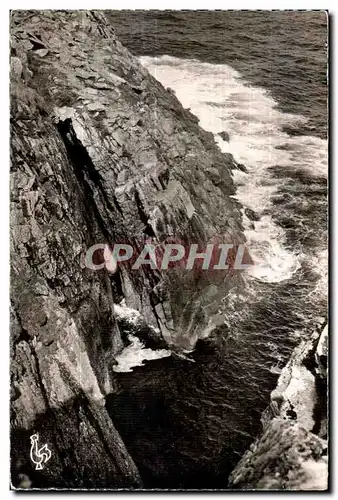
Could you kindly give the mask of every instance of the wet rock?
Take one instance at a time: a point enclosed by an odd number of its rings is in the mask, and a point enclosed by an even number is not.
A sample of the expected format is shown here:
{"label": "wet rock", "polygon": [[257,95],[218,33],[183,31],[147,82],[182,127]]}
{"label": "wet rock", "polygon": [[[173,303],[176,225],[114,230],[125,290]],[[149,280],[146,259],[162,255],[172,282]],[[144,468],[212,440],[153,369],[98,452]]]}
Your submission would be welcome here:
{"label": "wet rock", "polygon": [[327,490],[328,485],[327,470],[327,443],[306,430],[297,423],[277,418],[271,422],[260,439],[253,444],[250,450],[246,453],[230,476],[229,486],[236,489],[251,490],[294,490],[298,491]]}
{"label": "wet rock", "polygon": [[317,361],[322,355],[327,356],[327,326],[319,336],[319,332],[315,332],[309,340],[301,342],[294,350],[287,365],[282,370],[276,389],[272,392],[270,405],[262,415],[263,432],[244,455],[231,474],[229,480],[229,487],[244,489],[327,490],[328,486],[328,478],[326,412],[325,385],[317,384],[316,375],[317,370],[316,365]]}
{"label": "wet rock", "polygon": [[293,151],[294,147],[295,146],[291,143],[287,143],[283,144],[275,146],[275,149],[283,150],[288,151]]}
{"label": "wet rock", "polygon": [[228,133],[224,131],[221,132],[217,134],[225,141],[228,142],[230,141],[230,137]]}
{"label": "wet rock", "polygon": [[248,218],[249,220],[254,221],[258,221],[260,220],[260,216],[253,210],[249,208],[245,208],[244,213],[245,211],[245,214]]}
{"label": "wet rock", "polygon": [[282,217],[284,218],[280,218],[279,221],[278,221],[281,226],[286,229],[292,229],[297,227],[300,223],[297,219],[293,219],[292,217]]}
{"label": "wet rock", "polygon": [[245,165],[240,163],[238,163],[234,161],[231,168],[234,169],[235,169],[239,170],[245,173],[247,173],[247,169]]}
{"label": "wet rock", "polygon": [[20,79],[23,69],[22,63],[20,59],[17,57],[11,57],[11,78],[16,79]]}
{"label": "wet rock", "polygon": [[172,88],[168,87],[166,88],[168,89],[166,89],[168,93],[174,96],[176,96],[176,94],[174,90]]}
{"label": "wet rock", "polygon": [[[178,100],[164,89],[117,40],[103,13],[92,11],[43,11],[31,16],[24,11],[14,11],[11,16],[13,45],[20,48],[20,57],[13,60],[11,95],[11,258],[12,350],[11,382],[14,389],[11,403],[12,463],[12,480],[15,487],[22,484],[22,475],[29,476],[33,487],[131,487],[143,485],[138,471],[105,409],[105,396],[118,392],[113,360],[124,347],[124,335],[131,325],[116,320],[114,306],[125,299],[126,306],[137,310],[143,318],[136,331],[144,342],[162,346],[171,345],[179,352],[184,348],[192,348],[208,329],[211,315],[205,314],[205,304],[212,300],[214,316],[218,315],[218,306],[234,283],[239,288],[244,286],[240,273],[220,272],[216,277],[190,270],[165,271],[142,267],[136,273],[127,265],[112,273],[87,269],[84,258],[87,250],[96,243],[129,242],[136,251],[151,239],[157,246],[169,237],[186,245],[197,243],[203,247],[217,236],[221,242],[244,242],[239,204],[231,197],[235,190],[230,170],[234,159],[220,152],[212,135],[199,128],[196,117],[184,110]],[[29,435],[36,433],[52,448],[53,458],[48,467],[36,475],[29,460]],[[210,300],[209,283],[214,283],[217,293]],[[75,56],[85,53],[80,67]],[[21,42],[29,38],[32,48]]]}
{"label": "wet rock", "polygon": [[41,57],[45,57],[49,52],[49,50],[47,49],[39,49],[35,51],[35,54],[39,55]]}

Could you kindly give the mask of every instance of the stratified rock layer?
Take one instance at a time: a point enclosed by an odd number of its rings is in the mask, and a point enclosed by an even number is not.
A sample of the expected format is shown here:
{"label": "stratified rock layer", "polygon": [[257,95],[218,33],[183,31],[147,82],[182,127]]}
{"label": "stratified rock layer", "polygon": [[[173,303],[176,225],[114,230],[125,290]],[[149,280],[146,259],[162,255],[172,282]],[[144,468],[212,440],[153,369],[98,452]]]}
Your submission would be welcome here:
{"label": "stratified rock layer", "polygon": [[[200,244],[202,250],[208,242],[244,243],[239,207],[230,196],[235,193],[230,170],[235,164],[231,156],[222,154],[215,144],[212,135],[200,129],[196,118],[182,107],[177,99],[150,76],[117,40],[102,13],[83,11],[14,11],[11,20],[11,263],[12,364],[11,368],[12,482],[15,487],[140,487],[142,483],[138,472],[104,407],[104,396],[117,390],[113,370],[114,357],[123,347],[124,340],[114,318],[114,303],[125,299],[127,306],[138,310],[162,347],[164,342],[177,350],[193,347],[198,338],[213,328],[212,319],[221,300],[232,285],[241,286],[241,278],[233,271],[206,273],[178,269],[165,272],[145,267],[133,272],[127,264],[111,275],[104,271],[94,272],[84,266],[84,254],[90,246],[99,243],[127,243],[139,250],[147,240],[159,245],[166,241]],[[40,444],[48,443],[53,455],[44,469],[37,472],[29,458],[30,435],[37,432]]]}
{"label": "stratified rock layer", "polygon": [[262,436],[257,439],[243,457],[230,476],[229,486],[238,489],[263,490],[324,490],[328,489],[327,434],[327,362],[328,330],[327,325],[320,334],[315,333],[310,340],[302,342],[294,351],[288,363],[282,371],[276,389],[272,392],[270,406],[262,416],[263,430]]}

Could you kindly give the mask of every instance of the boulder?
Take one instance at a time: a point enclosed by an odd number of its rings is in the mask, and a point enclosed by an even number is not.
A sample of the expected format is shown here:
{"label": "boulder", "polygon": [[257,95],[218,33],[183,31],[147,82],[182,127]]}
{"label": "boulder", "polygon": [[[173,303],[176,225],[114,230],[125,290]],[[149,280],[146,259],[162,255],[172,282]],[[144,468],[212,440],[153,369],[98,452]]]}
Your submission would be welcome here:
{"label": "boulder", "polygon": [[229,487],[236,489],[273,490],[328,490],[328,463],[326,383],[322,381],[322,371],[317,369],[317,359],[327,359],[327,325],[324,329],[319,327],[308,340],[303,340],[294,350],[289,361],[280,374],[276,388],[271,394],[270,406],[264,412],[262,416],[263,431],[238,463],[229,478]]}
{"label": "boulder", "polygon": [[223,131],[217,134],[225,141],[228,142],[230,141],[230,137],[228,133],[225,131]]}

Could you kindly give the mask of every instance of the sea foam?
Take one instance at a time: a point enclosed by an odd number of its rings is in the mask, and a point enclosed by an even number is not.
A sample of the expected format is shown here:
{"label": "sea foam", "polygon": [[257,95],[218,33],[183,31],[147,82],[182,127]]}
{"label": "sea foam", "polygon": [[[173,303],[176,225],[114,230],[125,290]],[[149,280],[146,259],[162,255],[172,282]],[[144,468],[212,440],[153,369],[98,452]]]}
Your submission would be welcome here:
{"label": "sea foam", "polygon": [[[277,103],[264,89],[250,86],[235,69],[223,64],[216,65],[189,59],[182,59],[165,55],[158,57],[142,56],[140,62],[165,86],[173,89],[184,107],[189,108],[199,118],[201,127],[214,133],[216,141],[222,151],[231,153],[237,162],[245,165],[248,172],[233,171],[237,192],[236,196],[243,206],[252,209],[261,219],[254,222],[248,219],[243,210],[243,222],[250,252],[256,264],[246,272],[253,278],[268,282],[279,282],[289,279],[300,267],[303,256],[301,250],[290,249],[286,244],[285,231],[272,220],[272,200],[285,180],[273,177],[269,167],[278,166],[304,170],[314,176],[325,176],[327,172],[327,142],[316,137],[300,136],[292,137],[282,130],[284,126],[303,124],[307,120],[299,115],[284,113],[277,109]],[[325,253],[321,252],[315,259],[321,258],[321,266],[326,267]],[[229,142],[222,139],[218,134],[225,130],[230,136]]]}

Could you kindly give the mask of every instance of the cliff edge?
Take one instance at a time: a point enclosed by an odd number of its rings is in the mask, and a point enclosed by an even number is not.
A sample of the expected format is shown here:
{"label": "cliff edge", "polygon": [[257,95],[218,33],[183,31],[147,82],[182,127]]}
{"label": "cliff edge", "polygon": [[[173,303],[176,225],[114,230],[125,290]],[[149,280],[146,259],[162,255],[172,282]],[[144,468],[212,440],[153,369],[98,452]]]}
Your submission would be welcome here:
{"label": "cliff edge", "polygon": [[[244,243],[239,204],[231,197],[235,192],[231,172],[235,163],[232,157],[221,153],[210,134],[200,128],[196,117],[184,109],[172,93],[161,86],[118,41],[101,11],[12,11],[11,16],[11,399],[12,483],[15,488],[142,487],[142,481],[135,465],[105,409],[105,396],[117,390],[113,368],[115,357],[127,343],[126,334],[115,313],[115,306],[122,302],[139,313],[146,328],[144,334],[154,345],[180,351],[193,348],[197,340],[211,331],[220,301],[231,287],[242,287],[241,276],[233,270],[211,274],[178,269],[165,271],[142,267],[135,272],[127,264],[110,273],[105,269],[94,271],[85,267],[84,256],[91,245],[122,243],[139,250],[148,240],[160,245],[167,241],[204,244],[216,242]],[[44,470],[36,471],[30,459],[30,436],[37,433],[41,444],[47,443],[53,455]]]}

